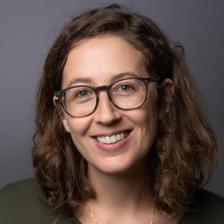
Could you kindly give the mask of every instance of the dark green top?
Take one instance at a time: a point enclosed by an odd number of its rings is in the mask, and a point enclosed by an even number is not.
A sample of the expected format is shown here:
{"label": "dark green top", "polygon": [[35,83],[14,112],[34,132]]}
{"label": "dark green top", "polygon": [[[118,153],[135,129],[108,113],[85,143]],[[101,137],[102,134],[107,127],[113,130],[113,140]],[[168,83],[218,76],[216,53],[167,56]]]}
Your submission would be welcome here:
{"label": "dark green top", "polygon": [[[53,217],[49,215],[45,212],[40,199],[44,197],[43,196],[37,183],[35,179],[26,180],[11,184],[3,188],[0,192],[0,224],[66,224],[82,224],[76,219],[58,217]],[[223,198],[205,190],[198,190],[195,195],[194,202],[191,206],[189,212],[185,213],[179,223],[180,224],[224,224],[224,200]]]}

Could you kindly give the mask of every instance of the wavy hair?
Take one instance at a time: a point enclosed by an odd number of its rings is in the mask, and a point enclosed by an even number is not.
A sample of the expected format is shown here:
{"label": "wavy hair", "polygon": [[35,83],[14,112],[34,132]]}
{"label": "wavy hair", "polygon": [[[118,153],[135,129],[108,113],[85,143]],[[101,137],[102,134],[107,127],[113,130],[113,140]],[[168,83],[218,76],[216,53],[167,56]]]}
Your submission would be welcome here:
{"label": "wavy hair", "polygon": [[55,92],[61,89],[62,73],[69,51],[74,45],[87,38],[91,38],[101,35],[113,35],[121,37],[130,43],[144,55],[146,67],[149,73],[154,72],[163,80],[168,78],[173,80],[174,88],[171,102],[167,113],[166,93],[163,88],[159,88],[159,109],[163,115],[159,121],[158,128],[158,133],[155,140],[155,147],[151,149],[150,160],[151,167],[149,171],[150,181],[149,188],[158,208],[167,213],[174,213],[178,214],[186,210],[191,200],[192,194],[207,181],[204,174],[206,169],[208,178],[217,162],[217,144],[214,134],[203,117],[196,96],[184,59],[184,52],[182,47],[170,41],[153,21],[146,17],[128,11],[118,5],[112,5],[92,10],[77,16],[67,23],[51,48],[47,56],[39,86],[37,97],[36,113],[36,131],[34,136],[33,155],[33,160],[36,176],[45,195],[48,207],[52,212],[67,212],[72,215],[88,199],[94,197],[94,193],[87,176],[87,163],[79,153],[70,136],[64,129],[58,115],[59,107],[54,105],[52,100]]}

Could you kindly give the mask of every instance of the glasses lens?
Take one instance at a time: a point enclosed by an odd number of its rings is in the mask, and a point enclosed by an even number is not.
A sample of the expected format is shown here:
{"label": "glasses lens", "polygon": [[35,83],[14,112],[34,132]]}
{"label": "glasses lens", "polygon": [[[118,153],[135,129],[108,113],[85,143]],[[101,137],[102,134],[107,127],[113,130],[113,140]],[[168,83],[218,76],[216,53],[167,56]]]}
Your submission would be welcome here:
{"label": "glasses lens", "polygon": [[145,100],[146,94],[146,89],[145,84],[140,80],[136,79],[132,78],[134,79],[128,79],[117,82],[112,85],[110,91],[110,95],[113,102],[117,106],[122,109],[133,109],[138,107],[142,105]]}
{"label": "glasses lens", "polygon": [[95,92],[91,88],[84,86],[80,86],[78,87],[74,87],[67,90],[66,90],[63,103],[66,111],[71,115],[75,117],[80,117],[85,116],[89,114],[95,109],[96,103],[96,96]]}

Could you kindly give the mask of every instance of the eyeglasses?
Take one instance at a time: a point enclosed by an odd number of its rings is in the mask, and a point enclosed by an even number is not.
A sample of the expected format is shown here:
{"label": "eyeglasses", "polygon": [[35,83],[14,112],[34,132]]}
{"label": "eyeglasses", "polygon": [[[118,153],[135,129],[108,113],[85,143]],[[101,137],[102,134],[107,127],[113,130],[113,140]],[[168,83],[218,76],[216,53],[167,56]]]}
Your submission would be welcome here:
{"label": "eyeglasses", "polygon": [[114,106],[120,109],[125,110],[129,110],[136,109],[143,105],[147,98],[148,88],[148,84],[152,82],[157,82],[159,79],[159,77],[154,75],[154,76],[148,78],[132,77],[126,78],[115,82],[110,85],[106,85],[95,87],[90,86],[86,85],[80,85],[72,86],[62,90],[55,92],[55,96],[59,98],[61,103],[62,107],[66,113],[73,117],[83,117],[87,116],[91,114],[96,110],[99,100],[99,91],[106,91],[110,100]]}

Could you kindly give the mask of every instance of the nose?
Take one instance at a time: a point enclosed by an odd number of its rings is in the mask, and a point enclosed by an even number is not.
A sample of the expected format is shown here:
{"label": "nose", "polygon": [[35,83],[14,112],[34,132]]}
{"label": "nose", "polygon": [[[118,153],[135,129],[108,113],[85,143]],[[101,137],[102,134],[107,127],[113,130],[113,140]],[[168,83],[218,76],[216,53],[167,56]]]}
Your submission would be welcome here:
{"label": "nose", "polygon": [[99,100],[97,108],[95,112],[95,120],[98,124],[107,125],[111,125],[120,121],[121,119],[121,114],[118,108],[115,107],[110,100],[106,92],[101,92],[99,95]]}

